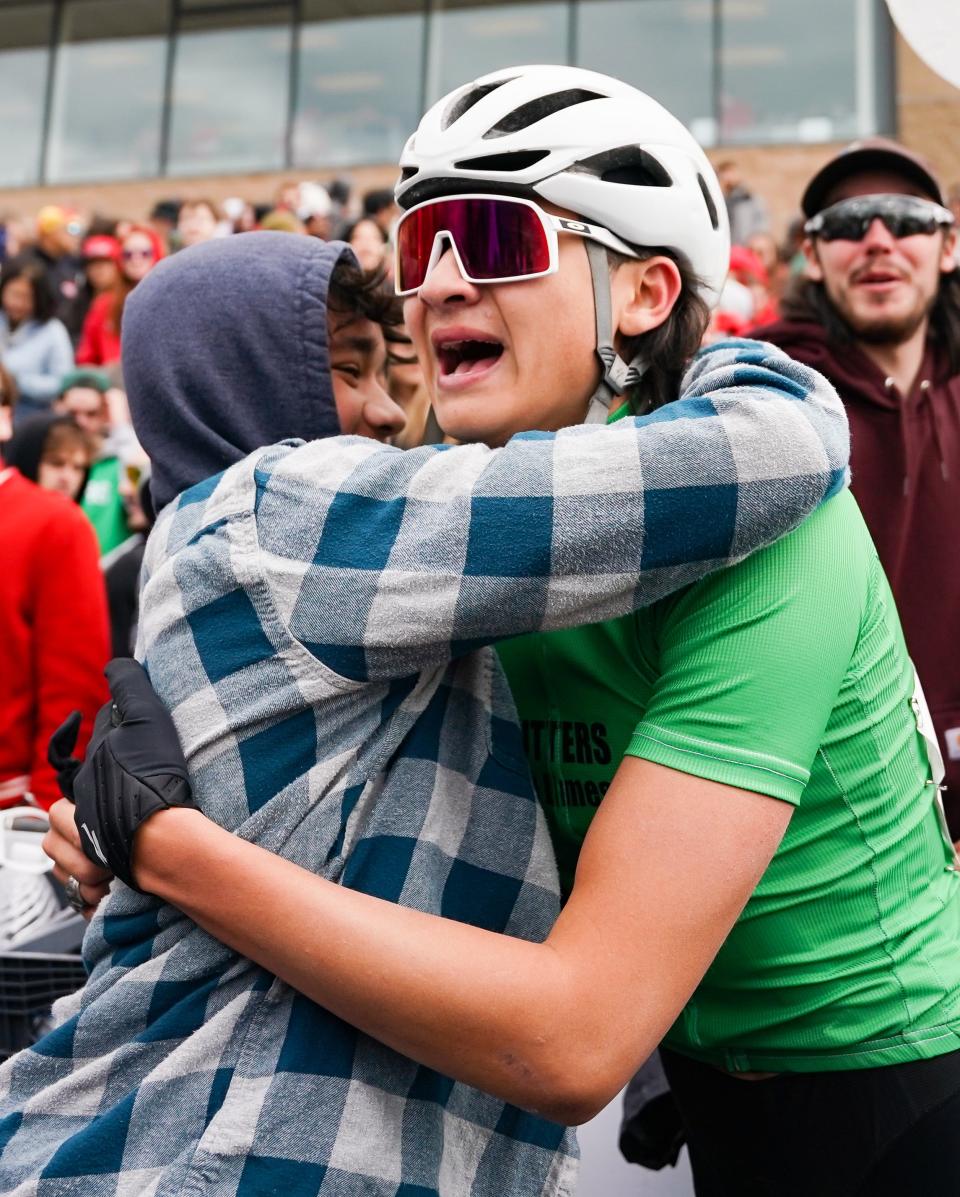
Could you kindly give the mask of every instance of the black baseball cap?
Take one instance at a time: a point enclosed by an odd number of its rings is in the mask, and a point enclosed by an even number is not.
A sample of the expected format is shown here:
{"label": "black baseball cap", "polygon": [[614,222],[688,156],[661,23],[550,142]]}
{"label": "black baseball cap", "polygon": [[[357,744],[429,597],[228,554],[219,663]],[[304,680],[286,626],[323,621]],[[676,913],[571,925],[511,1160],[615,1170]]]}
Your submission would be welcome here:
{"label": "black baseball cap", "polygon": [[801,209],[808,219],[822,210],[829,193],[840,183],[851,175],[873,171],[888,171],[903,176],[927,196],[942,205],[944,200],[940,185],[928,163],[921,157],[893,140],[882,138],[870,138],[856,141],[845,147],[826,163],[808,183],[801,200]]}

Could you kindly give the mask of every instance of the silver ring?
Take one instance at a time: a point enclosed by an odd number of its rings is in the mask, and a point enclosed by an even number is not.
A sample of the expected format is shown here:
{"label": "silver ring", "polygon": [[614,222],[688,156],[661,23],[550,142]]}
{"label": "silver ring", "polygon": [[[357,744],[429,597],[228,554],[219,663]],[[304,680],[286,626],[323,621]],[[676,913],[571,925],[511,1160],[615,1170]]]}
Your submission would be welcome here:
{"label": "silver ring", "polygon": [[68,905],[76,912],[81,913],[87,909],[88,904],[81,895],[81,884],[77,878],[70,874],[64,886],[64,889]]}

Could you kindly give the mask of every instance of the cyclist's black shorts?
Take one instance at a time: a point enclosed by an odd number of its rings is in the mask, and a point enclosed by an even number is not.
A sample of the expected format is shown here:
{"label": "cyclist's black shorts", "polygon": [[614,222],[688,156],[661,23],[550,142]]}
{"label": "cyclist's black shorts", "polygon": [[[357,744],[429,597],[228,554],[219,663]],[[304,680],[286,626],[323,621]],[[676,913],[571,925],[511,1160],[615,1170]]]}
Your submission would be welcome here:
{"label": "cyclist's black shorts", "polygon": [[865,1070],[783,1074],[766,1080],[746,1081],[662,1048],[663,1063],[686,1130],[697,1197],[912,1197],[960,1193],[960,1050],[931,1059]]}

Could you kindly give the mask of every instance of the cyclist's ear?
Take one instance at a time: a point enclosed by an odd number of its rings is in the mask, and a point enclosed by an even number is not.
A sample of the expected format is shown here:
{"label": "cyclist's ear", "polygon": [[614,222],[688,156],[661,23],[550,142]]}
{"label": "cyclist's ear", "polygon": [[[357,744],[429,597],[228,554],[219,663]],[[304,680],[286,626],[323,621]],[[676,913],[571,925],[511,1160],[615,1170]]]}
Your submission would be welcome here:
{"label": "cyclist's ear", "polygon": [[617,329],[622,336],[630,338],[641,335],[663,324],[669,317],[681,293],[682,281],[678,266],[670,257],[660,255],[644,260],[622,260],[611,276],[612,296]]}

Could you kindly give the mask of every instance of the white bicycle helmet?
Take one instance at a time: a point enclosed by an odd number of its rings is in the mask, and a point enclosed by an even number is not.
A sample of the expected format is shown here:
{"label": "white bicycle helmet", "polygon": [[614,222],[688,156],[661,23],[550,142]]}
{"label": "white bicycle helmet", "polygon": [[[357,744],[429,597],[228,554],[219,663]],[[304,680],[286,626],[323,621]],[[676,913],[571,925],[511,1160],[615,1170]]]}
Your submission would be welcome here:
{"label": "white bicycle helmet", "polygon": [[[710,162],[689,131],[656,100],[628,84],[596,72],[565,66],[536,65],[504,69],[484,76],[446,95],[428,111],[403,150],[395,198],[404,209],[436,196],[483,190],[540,197],[606,228],[633,246],[669,249],[685,257],[700,281],[700,294],[710,308],[715,307],[729,266],[729,229],[722,192]],[[605,252],[587,240],[597,309],[597,348],[605,373],[596,397],[604,407],[642,374],[642,360],[624,364],[612,348],[609,278]]]}

